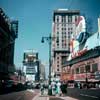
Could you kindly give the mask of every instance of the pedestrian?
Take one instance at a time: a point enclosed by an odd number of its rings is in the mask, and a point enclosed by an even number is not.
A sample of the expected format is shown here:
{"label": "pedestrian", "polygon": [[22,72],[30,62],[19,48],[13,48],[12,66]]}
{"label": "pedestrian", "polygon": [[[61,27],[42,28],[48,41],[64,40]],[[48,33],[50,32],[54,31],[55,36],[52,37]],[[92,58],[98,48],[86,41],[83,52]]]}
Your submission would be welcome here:
{"label": "pedestrian", "polygon": [[41,93],[42,96],[44,93],[44,83],[41,83],[40,87]]}
{"label": "pedestrian", "polygon": [[61,85],[61,82],[59,81],[55,84],[57,84],[56,91],[57,96],[60,96],[61,94],[61,87],[60,89]]}
{"label": "pedestrian", "polygon": [[61,85],[62,96],[65,96],[67,93],[67,83],[63,81]]}
{"label": "pedestrian", "polygon": [[48,95],[52,95],[52,88],[51,84],[49,84],[48,91]]}
{"label": "pedestrian", "polygon": [[56,93],[56,82],[53,80],[51,84],[52,90],[52,95],[55,95]]}

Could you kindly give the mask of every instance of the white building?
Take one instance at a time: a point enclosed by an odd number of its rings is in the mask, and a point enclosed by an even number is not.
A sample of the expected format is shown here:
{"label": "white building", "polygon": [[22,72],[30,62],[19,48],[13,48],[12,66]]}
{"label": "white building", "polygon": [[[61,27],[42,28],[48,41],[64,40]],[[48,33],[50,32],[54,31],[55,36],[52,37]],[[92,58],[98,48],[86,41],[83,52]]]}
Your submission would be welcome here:
{"label": "white building", "polygon": [[76,25],[77,27],[76,23],[80,14],[80,11],[78,10],[73,10],[61,9],[57,9],[59,10],[55,10],[53,14],[52,30],[52,37],[55,37],[55,39],[53,39],[52,44],[52,51],[51,55],[52,65],[52,71],[53,75],[56,75],[54,76],[59,77],[61,75],[62,69],[62,63],[66,61],[69,55],[70,51],[70,39],[72,35],[72,33],[74,33],[76,29]]}
{"label": "white building", "polygon": [[38,53],[32,50],[28,50],[24,52],[23,61],[23,70],[26,76],[26,81],[39,81],[40,76],[39,75],[39,66]]}

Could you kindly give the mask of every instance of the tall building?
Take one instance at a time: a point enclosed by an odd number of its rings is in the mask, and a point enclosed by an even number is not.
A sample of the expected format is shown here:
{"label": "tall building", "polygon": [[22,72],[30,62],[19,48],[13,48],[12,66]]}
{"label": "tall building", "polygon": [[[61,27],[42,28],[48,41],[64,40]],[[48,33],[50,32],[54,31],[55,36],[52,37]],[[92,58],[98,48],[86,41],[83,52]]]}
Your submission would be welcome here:
{"label": "tall building", "polygon": [[53,16],[52,29],[52,37],[55,37],[52,42],[52,50],[51,54],[52,66],[52,72],[54,76],[59,77],[61,76],[62,68],[62,63],[66,61],[70,52],[70,40],[73,32],[74,33],[76,29],[76,23],[80,14],[80,11],[78,10],[73,10],[61,9],[57,9],[59,10],[54,10]]}
{"label": "tall building", "polygon": [[26,76],[26,81],[39,81],[40,77],[39,73],[40,75],[39,69],[39,65],[38,52],[36,52],[33,50],[28,50],[24,52],[23,59],[23,70]]}
{"label": "tall building", "polygon": [[13,21],[7,16],[2,8],[0,8],[0,80],[5,80],[10,78],[11,74],[14,74],[15,69],[14,66],[14,51],[15,39],[17,38],[18,32],[18,21],[16,20]]}

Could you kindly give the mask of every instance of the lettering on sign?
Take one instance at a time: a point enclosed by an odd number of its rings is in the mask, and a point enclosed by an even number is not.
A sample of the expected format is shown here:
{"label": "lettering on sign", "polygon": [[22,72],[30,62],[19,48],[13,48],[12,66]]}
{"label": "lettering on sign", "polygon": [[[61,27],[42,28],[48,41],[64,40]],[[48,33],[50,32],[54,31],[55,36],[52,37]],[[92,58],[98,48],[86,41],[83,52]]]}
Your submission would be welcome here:
{"label": "lettering on sign", "polygon": [[87,48],[85,48],[85,49],[77,51],[78,52],[73,52],[71,56],[73,58],[80,56],[87,52]]}

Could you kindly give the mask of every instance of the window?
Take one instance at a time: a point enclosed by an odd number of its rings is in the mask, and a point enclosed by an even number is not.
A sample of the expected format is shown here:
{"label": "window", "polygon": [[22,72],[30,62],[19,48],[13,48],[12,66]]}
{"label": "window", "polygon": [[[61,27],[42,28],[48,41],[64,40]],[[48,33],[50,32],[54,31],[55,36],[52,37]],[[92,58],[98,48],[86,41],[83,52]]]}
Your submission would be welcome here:
{"label": "window", "polygon": [[75,16],[75,22],[77,22],[77,16]]}
{"label": "window", "polygon": [[56,62],[59,63],[59,60]]}
{"label": "window", "polygon": [[59,43],[57,43],[57,48],[59,48]]}
{"label": "window", "polygon": [[59,37],[57,35],[57,38],[56,42],[59,43]]}
{"label": "window", "polygon": [[84,67],[80,67],[80,73],[84,73],[85,72],[85,68]]}
{"label": "window", "polygon": [[59,59],[59,57],[56,58]]}
{"label": "window", "polygon": [[66,16],[62,16],[62,23],[66,23]]}
{"label": "window", "polygon": [[76,74],[79,74],[79,68],[76,68]]}
{"label": "window", "polygon": [[89,72],[90,72],[90,65],[86,65],[85,67],[86,73]]}
{"label": "window", "polygon": [[56,66],[59,67],[59,65]]}
{"label": "window", "polygon": [[59,22],[59,16],[57,16],[57,22]]}
{"label": "window", "polygon": [[56,70],[59,71],[59,69]]}
{"label": "window", "polygon": [[94,64],[92,64],[92,72],[96,72],[98,69],[98,64],[96,63]]}
{"label": "window", "polygon": [[72,16],[68,16],[68,23],[72,23]]}

